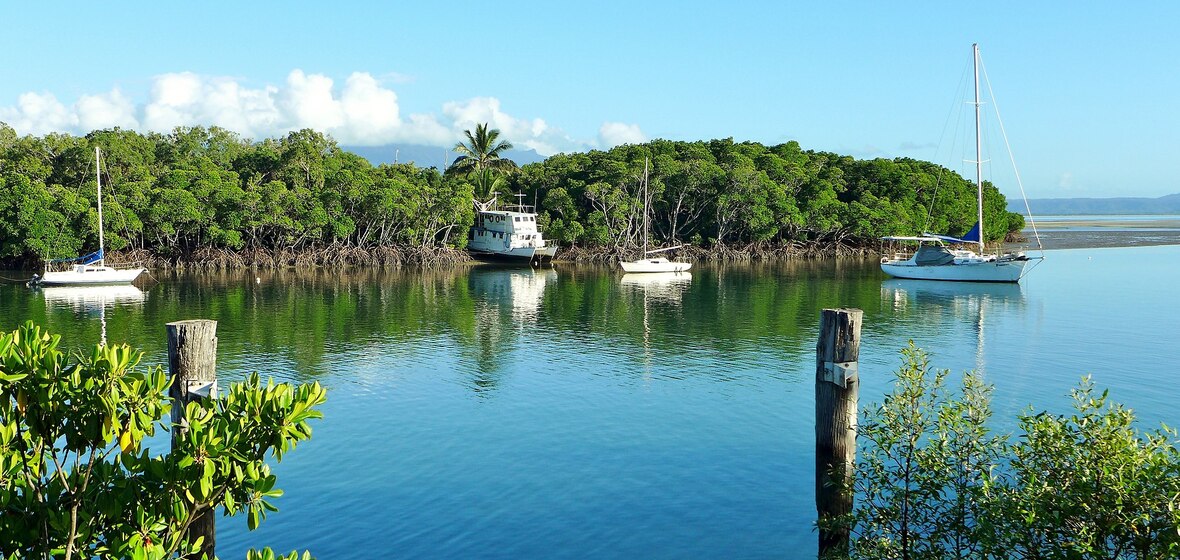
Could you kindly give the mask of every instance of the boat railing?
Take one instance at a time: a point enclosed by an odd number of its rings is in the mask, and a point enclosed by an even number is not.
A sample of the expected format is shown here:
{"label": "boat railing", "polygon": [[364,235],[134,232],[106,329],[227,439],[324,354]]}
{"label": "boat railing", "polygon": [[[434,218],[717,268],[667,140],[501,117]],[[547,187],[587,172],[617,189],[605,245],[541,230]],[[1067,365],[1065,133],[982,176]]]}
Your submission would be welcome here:
{"label": "boat railing", "polygon": [[504,209],[508,211],[523,213],[535,214],[535,207],[531,205],[519,204],[512,204],[510,205],[505,205]]}

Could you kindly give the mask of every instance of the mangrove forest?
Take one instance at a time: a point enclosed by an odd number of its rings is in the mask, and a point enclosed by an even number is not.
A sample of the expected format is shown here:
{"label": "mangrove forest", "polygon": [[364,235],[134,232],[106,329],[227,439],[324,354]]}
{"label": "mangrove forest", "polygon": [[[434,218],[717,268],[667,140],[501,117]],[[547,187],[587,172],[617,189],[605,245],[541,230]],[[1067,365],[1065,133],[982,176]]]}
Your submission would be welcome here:
{"label": "mangrove forest", "polygon": [[[662,140],[598,151],[554,155],[539,163],[455,171],[405,164],[376,164],[341,148],[332,138],[309,129],[255,142],[220,128],[184,127],[163,135],[108,128],[80,137],[63,134],[24,137],[0,122],[0,260],[7,266],[38,266],[46,260],[85,254],[98,246],[94,146],[101,148],[105,242],[109,254],[155,266],[195,263],[219,267],[306,264],[392,265],[459,260],[473,216],[473,198],[495,189],[501,203],[535,204],[545,237],[564,246],[567,259],[615,258],[641,244],[644,205],[639,195],[645,160],[650,162],[651,234],[657,243],[686,244],[693,258],[744,256],[766,257],[872,251],[881,235],[909,235],[925,231],[962,235],[975,224],[975,184],[943,166],[908,158],[862,160],[826,152],[806,150],[794,141],[772,146],[726,139],[693,142]],[[986,238],[998,241],[1023,228],[1023,217],[1006,211],[1006,199],[994,186],[985,182]]]}

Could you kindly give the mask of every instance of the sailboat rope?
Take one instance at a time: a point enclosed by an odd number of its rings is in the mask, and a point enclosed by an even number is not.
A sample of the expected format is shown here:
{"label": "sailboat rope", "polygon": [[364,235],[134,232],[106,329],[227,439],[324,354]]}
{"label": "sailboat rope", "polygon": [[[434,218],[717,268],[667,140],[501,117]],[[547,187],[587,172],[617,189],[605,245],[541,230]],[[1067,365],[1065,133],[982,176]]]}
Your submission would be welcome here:
{"label": "sailboat rope", "polygon": [[[122,232],[124,236],[124,240],[129,244],[133,237],[128,225],[128,221],[126,218],[126,207],[119,200],[119,198],[114,189],[107,189],[106,196],[117,204],[119,220],[122,224]],[[105,160],[105,154],[101,154],[102,160],[96,159],[97,173],[102,173],[102,161]],[[109,166],[105,174],[108,181],[108,185],[112,183]],[[122,262],[123,265],[135,265],[142,264],[138,261]],[[104,223],[100,220],[99,227],[101,240]],[[105,259],[105,250],[103,250],[103,256]]]}
{"label": "sailboat rope", "polygon": [[[68,217],[63,214],[62,217],[67,222],[63,222],[63,227],[57,228],[57,232],[54,236],[50,247],[57,247],[61,237],[66,228],[65,225],[68,221]],[[87,163],[87,166],[82,176],[83,177],[74,188],[75,192],[75,196],[80,195],[81,189],[85,182],[85,178],[88,177],[90,172],[89,163]],[[68,259],[47,259],[47,262],[66,262]],[[85,257],[75,257],[79,259]]]}
{"label": "sailboat rope", "polygon": [[982,70],[991,100],[995,111],[998,124],[1014,171],[1015,177],[1023,199],[1030,225],[1033,231],[1037,244],[1038,248],[1041,252],[1043,258],[1043,249],[1035,223],[1020,176],[1000,114],[997,101],[990,84],[990,80],[987,75],[986,68],[983,63],[982,56],[980,56],[980,66]]}
{"label": "sailboat rope", "polygon": [[[51,263],[55,263],[79,261],[89,258],[97,254],[101,254],[101,257],[105,257],[105,251],[101,251],[78,257],[53,259],[47,259],[46,262]],[[83,172],[80,181],[74,186],[75,196],[80,195],[82,189],[85,184],[86,178],[90,176],[91,170],[88,161],[86,167]],[[61,226],[57,231],[50,246],[56,247],[62,235],[66,228]],[[123,233],[126,239],[131,239],[132,236],[125,219],[123,221]],[[113,192],[108,192],[106,196],[118,203],[118,196]],[[101,161],[95,160],[96,169],[95,173],[101,173]],[[124,217],[122,211],[123,207],[120,203],[120,216]],[[99,226],[100,230],[103,226],[100,220]],[[63,215],[63,219],[68,219],[68,217]],[[133,262],[128,264],[138,264],[138,262]]]}
{"label": "sailboat rope", "polygon": [[[954,100],[948,110],[936,149],[934,161],[941,159],[941,149],[946,139],[952,116],[957,116],[957,121],[954,130],[958,130],[962,120],[962,111],[957,111],[962,93],[965,88],[967,72],[971,65],[965,64],[958,84],[955,89],[955,93],[950,97]],[[939,171],[921,231],[930,231],[930,223],[942,177],[947,168],[939,164]],[[954,153],[958,138],[957,134],[951,134],[952,141],[947,155]]]}

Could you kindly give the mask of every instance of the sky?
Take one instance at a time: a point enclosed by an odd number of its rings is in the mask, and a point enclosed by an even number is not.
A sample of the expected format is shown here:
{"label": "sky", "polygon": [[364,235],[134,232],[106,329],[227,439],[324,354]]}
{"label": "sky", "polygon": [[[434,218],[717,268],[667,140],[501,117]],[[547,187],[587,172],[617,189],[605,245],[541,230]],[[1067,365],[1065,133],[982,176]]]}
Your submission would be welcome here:
{"label": "sky", "polygon": [[[986,72],[998,107],[1023,186],[1029,198],[1147,196],[1180,193],[1180,174],[1170,166],[1180,153],[1180,63],[1179,2],[1002,2],[977,5],[957,2],[668,2],[654,0],[625,2],[118,2],[0,2],[0,118],[22,135],[61,132],[80,135],[109,126],[164,133],[178,126],[220,126],[256,140],[310,127],[329,134],[344,146],[395,144],[454,145],[475,123],[488,122],[517,146],[547,155],[662,139],[693,141],[720,138],[775,144],[795,140],[804,148],[867,158],[912,157],[963,170],[965,156],[947,149],[948,121],[971,60],[971,43],[979,43]],[[990,177],[1010,198],[1020,194],[1001,135],[988,128],[988,170],[1007,169]]]}

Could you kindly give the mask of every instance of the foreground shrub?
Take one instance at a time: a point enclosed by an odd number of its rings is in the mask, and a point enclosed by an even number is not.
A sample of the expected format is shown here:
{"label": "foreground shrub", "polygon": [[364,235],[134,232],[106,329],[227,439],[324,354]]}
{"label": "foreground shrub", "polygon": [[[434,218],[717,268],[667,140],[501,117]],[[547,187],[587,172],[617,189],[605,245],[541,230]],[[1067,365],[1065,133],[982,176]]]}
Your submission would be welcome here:
{"label": "foreground shrub", "polygon": [[201,543],[185,536],[198,508],[221,509],[227,517],[245,513],[251,530],[276,508],[271,501],[282,494],[266,460],[280,461],[288,450],[312,435],[308,420],[323,417],[317,407],[325,402],[325,390],[316,383],[299,386],[261,382],[257,374],[231,388],[218,400],[208,399],[187,404],[188,434],[170,453],[153,455],[143,444],[146,438],[169,428],[162,420],[171,403],[166,391],[170,381],[159,366],[140,368],[142,352],[123,345],[96,345],[89,354],[68,356],[58,348],[60,339],[29,323],[0,337],[0,555],[10,558],[164,558],[199,551]]}
{"label": "foreground shrub", "polygon": [[892,558],[1151,559],[1180,557],[1180,457],[1176,432],[1166,426],[1147,432],[1136,429],[1133,411],[1108,400],[1106,391],[1098,395],[1087,377],[1073,393],[1073,414],[1021,413],[1016,437],[993,434],[988,427],[991,389],[976,372],[964,373],[956,392],[948,389],[949,371],[931,371],[927,355],[910,344],[896,373],[894,389],[880,404],[866,406],[860,426],[857,467],[854,483],[856,507],[847,522],[853,534],[850,553],[853,558]]}

